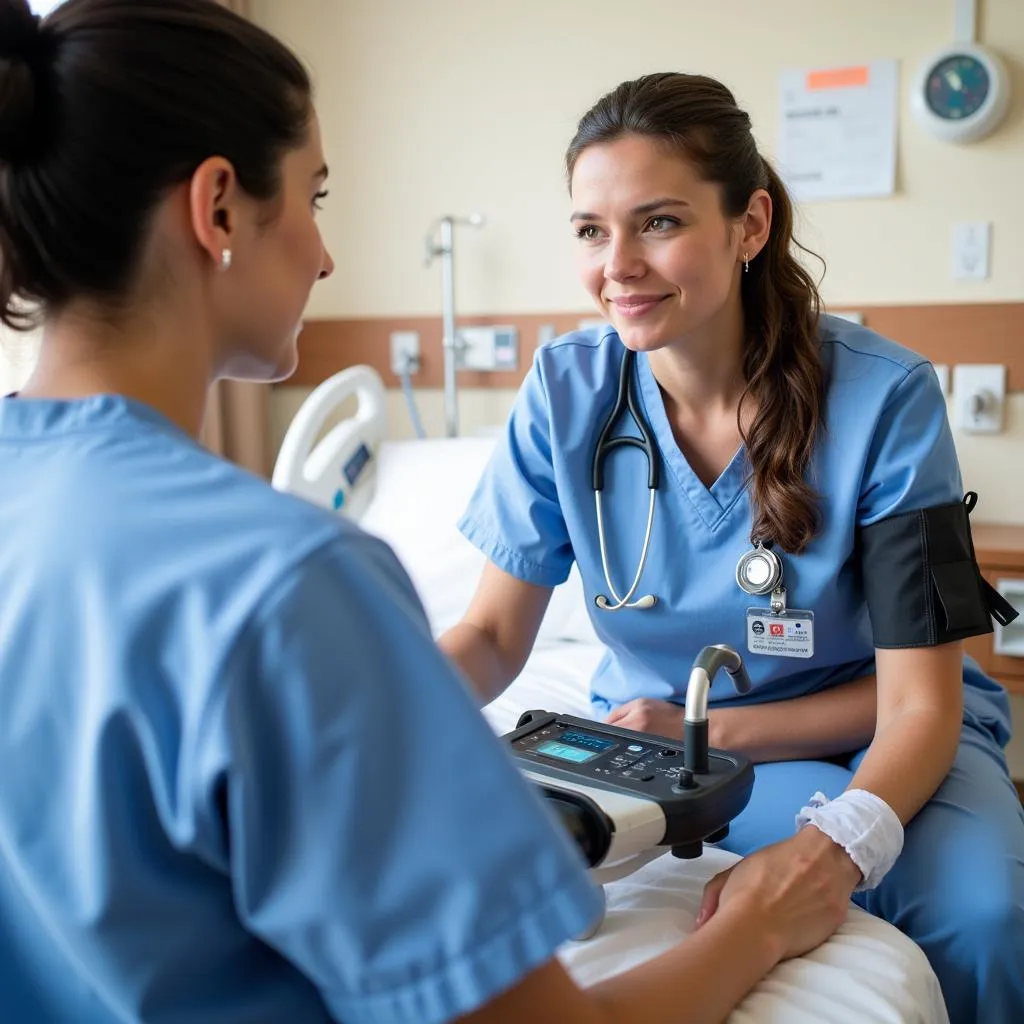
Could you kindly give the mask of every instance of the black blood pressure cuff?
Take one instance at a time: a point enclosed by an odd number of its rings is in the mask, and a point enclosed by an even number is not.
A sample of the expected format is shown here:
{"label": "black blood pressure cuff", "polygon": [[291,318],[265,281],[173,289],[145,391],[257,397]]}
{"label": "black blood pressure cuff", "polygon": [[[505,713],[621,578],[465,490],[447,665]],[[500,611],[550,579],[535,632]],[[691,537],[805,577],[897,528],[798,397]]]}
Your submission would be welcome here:
{"label": "black blood pressure cuff", "polygon": [[977,565],[968,516],[977,502],[977,495],[970,491],[963,500],[897,515],[862,528],[859,533],[860,559],[875,648],[905,648],[934,646],[992,632],[992,617],[1004,626],[1017,617],[1017,611],[983,577]]}

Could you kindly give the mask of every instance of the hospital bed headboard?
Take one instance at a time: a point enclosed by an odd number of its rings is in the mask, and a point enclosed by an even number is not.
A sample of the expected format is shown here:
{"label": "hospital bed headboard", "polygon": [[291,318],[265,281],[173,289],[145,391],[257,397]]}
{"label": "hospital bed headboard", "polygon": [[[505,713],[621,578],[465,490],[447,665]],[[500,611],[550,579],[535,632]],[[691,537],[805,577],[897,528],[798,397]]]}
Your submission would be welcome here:
{"label": "hospital bed headboard", "polygon": [[[356,519],[364,514],[374,495],[377,455],[386,432],[387,422],[384,384],[376,371],[367,366],[355,366],[337,373],[316,387],[300,408],[287,430],[272,474],[272,485],[277,489],[298,495],[316,504]],[[317,440],[325,425],[341,406],[353,396],[358,400],[355,414],[334,425],[321,439]]]}

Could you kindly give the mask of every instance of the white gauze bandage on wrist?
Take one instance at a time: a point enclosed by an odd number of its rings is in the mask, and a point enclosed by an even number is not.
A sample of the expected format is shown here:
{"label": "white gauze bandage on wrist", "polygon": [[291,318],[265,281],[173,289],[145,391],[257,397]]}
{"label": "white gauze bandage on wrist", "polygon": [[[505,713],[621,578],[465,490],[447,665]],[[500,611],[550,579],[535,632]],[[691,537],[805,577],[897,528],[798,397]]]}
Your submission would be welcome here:
{"label": "white gauze bandage on wrist", "polygon": [[904,839],[903,826],[893,809],[883,800],[867,790],[855,789],[847,791],[831,802],[820,792],[815,793],[808,805],[802,808],[796,819],[797,831],[810,824],[816,827],[846,851],[863,876],[855,891],[874,889],[889,871],[902,851]]}

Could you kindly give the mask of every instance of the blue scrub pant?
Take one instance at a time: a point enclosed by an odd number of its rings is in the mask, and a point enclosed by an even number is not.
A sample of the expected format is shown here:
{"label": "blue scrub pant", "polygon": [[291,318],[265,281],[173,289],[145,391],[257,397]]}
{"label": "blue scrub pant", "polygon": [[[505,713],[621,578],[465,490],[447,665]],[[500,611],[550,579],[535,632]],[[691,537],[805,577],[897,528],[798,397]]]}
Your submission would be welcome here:
{"label": "blue scrub pant", "polygon": [[[896,926],[923,949],[940,981],[952,1024],[1017,1024],[1024,1021],[1024,812],[1010,778],[1003,752],[990,733],[979,725],[965,723],[953,768],[933,798],[906,827],[904,852],[876,890],[854,894],[856,904]],[[864,754],[863,750],[846,765],[805,761],[756,765],[754,790],[748,807],[735,819],[721,847],[742,855],[793,835],[796,815],[818,789],[831,799],[846,789]]]}

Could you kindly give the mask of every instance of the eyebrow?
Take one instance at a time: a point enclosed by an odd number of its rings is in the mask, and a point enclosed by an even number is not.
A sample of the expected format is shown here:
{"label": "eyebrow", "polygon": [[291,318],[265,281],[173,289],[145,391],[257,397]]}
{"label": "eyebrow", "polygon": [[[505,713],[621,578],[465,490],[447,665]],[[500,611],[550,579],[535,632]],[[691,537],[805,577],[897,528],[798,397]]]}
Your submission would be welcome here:
{"label": "eyebrow", "polygon": [[[633,208],[630,212],[630,216],[642,216],[667,207],[686,207],[691,205],[684,200],[667,197],[663,197]],[[597,214],[577,211],[572,213],[570,222],[581,220],[597,220],[601,219]]]}

